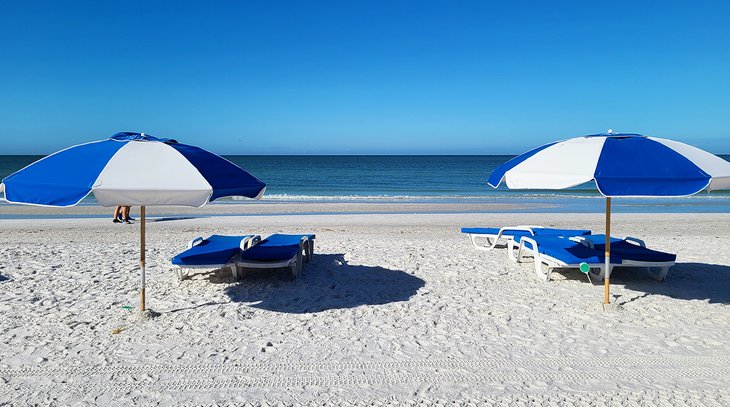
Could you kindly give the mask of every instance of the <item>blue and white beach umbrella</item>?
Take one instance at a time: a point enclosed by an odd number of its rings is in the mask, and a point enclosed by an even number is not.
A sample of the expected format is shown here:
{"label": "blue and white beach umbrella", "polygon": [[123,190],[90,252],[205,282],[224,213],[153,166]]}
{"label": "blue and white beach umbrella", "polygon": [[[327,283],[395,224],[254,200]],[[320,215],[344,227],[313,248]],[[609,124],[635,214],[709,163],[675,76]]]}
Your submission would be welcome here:
{"label": "blue and white beach umbrella", "polygon": [[691,195],[701,191],[730,188],[730,163],[715,155],[692,146],[676,141],[633,134],[606,133],[574,138],[547,144],[515,157],[493,171],[488,182],[495,189],[502,181],[511,189],[564,189],[594,181],[601,194],[607,197],[674,197]]}
{"label": "blue and white beach umbrella", "polygon": [[91,192],[102,206],[130,205],[178,205],[199,207],[218,198],[226,196],[241,196],[256,198],[263,194],[266,185],[236,165],[217,155],[196,147],[179,143],[170,139],[159,139],[145,134],[124,132],[107,139],[74,146],[50,155],[5,178],[2,183],[5,190],[5,199],[12,203],[63,207],[76,205]]}
{"label": "blue and white beach umbrella", "polygon": [[683,143],[666,139],[630,134],[615,133],[610,130],[606,133],[579,137],[547,144],[515,157],[494,170],[487,182],[496,189],[503,181],[509,189],[564,189],[594,181],[600,193],[606,197],[606,254],[605,303],[609,303],[610,221],[610,209],[611,197],[671,197],[688,196],[704,190],[730,189],[730,162],[710,153]]}
{"label": "blue and white beach umbrella", "polygon": [[220,197],[228,196],[261,197],[266,187],[264,183],[228,160],[200,148],[180,143],[170,139],[160,139],[141,133],[122,132],[108,139],[74,146],[50,155],[6,177],[0,185],[0,192],[4,190],[6,201],[13,203],[46,206],[65,207],[75,205],[92,192],[98,203],[104,206],[141,205],[141,250],[140,261],[142,282],[141,297],[141,310],[145,310],[145,205],[175,205],[199,207]]}

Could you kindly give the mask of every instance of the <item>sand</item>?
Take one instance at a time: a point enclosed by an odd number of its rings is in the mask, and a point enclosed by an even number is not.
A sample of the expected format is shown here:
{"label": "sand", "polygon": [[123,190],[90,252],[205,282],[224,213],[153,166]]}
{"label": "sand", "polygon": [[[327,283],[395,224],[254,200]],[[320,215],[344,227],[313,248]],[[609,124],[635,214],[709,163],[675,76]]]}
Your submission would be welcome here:
{"label": "sand", "polygon": [[[665,283],[654,282],[644,270],[617,270],[613,275],[614,310],[601,311],[602,291],[578,271],[558,271],[548,283],[536,280],[530,264],[509,263],[504,250],[478,253],[458,230],[462,226],[525,224],[602,229],[602,214],[396,214],[243,216],[154,218],[147,225],[147,299],[153,315],[143,318],[125,306],[138,307],[139,225],[115,225],[108,219],[0,220],[0,404],[21,405],[453,405],[730,405],[730,318],[727,305],[730,301],[730,214],[616,214],[613,234],[640,236],[653,248],[678,253],[678,262]],[[228,270],[204,270],[179,283],[168,261],[197,235],[255,233],[263,235],[279,231],[316,233],[315,255],[298,281],[288,281],[284,271],[255,271],[237,283]]]}

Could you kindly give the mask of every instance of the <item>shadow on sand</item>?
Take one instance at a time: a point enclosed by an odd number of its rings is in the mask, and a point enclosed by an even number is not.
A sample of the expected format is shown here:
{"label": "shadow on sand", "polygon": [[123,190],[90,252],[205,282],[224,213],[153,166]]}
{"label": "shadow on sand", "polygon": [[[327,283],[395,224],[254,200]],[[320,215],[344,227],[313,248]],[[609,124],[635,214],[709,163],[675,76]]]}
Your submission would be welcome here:
{"label": "shadow on sand", "polygon": [[678,263],[670,270],[666,282],[657,282],[646,276],[642,278],[632,278],[631,274],[626,274],[621,280],[611,279],[631,290],[644,292],[648,295],[661,295],[676,299],[708,301],[710,303],[719,303],[726,304],[730,303],[730,266],[724,265],[701,263]]}
{"label": "shadow on sand", "polygon": [[[245,302],[256,308],[285,313],[309,313],[335,309],[351,308],[363,305],[379,305],[407,300],[426,284],[423,280],[400,270],[393,270],[381,267],[348,264],[342,254],[315,254],[310,263],[306,263],[302,274],[298,280],[292,281],[286,278],[287,270],[249,270],[245,278],[236,285],[226,289],[226,294],[235,302]],[[211,280],[217,279],[216,275],[211,275]]]}
{"label": "shadow on sand", "polygon": [[[620,285],[634,291],[645,293],[628,301],[629,302],[651,295],[660,295],[683,300],[697,300],[726,304],[730,304],[730,266],[724,265],[700,263],[678,263],[671,268],[665,282],[659,282],[651,278],[646,269],[622,267],[614,269],[611,276],[611,284]],[[567,280],[577,280],[588,283],[587,277],[574,269],[556,271]],[[597,285],[603,285],[602,281],[593,281]]]}
{"label": "shadow on sand", "polygon": [[192,310],[209,306],[218,305],[224,305],[227,303],[223,302],[216,302],[211,301],[204,303],[182,308],[175,309],[164,312],[166,314],[172,314],[177,312],[186,311]]}
{"label": "shadow on sand", "polygon": [[9,278],[1,274],[0,275],[0,282],[8,281],[9,279]]}

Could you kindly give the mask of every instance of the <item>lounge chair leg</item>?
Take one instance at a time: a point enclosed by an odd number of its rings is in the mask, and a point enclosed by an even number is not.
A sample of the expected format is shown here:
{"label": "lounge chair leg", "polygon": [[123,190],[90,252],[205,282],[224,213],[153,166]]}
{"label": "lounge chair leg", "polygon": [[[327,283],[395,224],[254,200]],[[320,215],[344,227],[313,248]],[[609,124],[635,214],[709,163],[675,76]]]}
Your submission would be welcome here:
{"label": "lounge chair leg", "polygon": [[658,271],[659,272],[654,272],[652,268],[649,268],[649,275],[654,279],[661,282],[665,281],[667,275],[670,267],[660,267]]}
{"label": "lounge chair leg", "polygon": [[482,250],[482,248],[476,244],[476,236],[472,234],[469,234],[468,236],[473,247],[478,250]]}
{"label": "lounge chair leg", "polygon": [[[483,251],[489,251],[495,248],[497,243],[498,239],[490,239],[489,237],[476,235],[477,234],[469,234],[470,241],[473,247],[478,250]],[[478,239],[483,239],[486,243],[486,245],[481,245],[478,243]]]}
{"label": "lounge chair leg", "polygon": [[660,280],[661,281],[665,281],[667,276],[670,269],[670,267],[662,267],[659,274]]}
{"label": "lounge chair leg", "polygon": [[314,241],[310,240],[307,241],[306,250],[306,255],[304,261],[306,262],[310,262],[313,255],[314,247],[313,249],[314,243]]}
{"label": "lounge chair leg", "polygon": [[238,279],[238,277],[237,266],[234,264],[230,266],[230,267],[234,281],[237,281]]}
{"label": "lounge chair leg", "polygon": [[545,266],[547,267],[547,271],[546,272],[543,268],[543,264],[540,258],[536,256],[535,261],[535,272],[537,277],[542,281],[548,282],[550,280],[550,276],[552,269],[550,266]]}
{"label": "lounge chair leg", "polygon": [[508,258],[513,261],[519,263],[520,261],[522,250],[522,245],[520,245],[516,252],[518,252],[516,256],[515,255],[514,250],[515,252],[515,246],[514,242],[510,240],[507,244],[507,250]]}
{"label": "lounge chair leg", "polygon": [[303,268],[304,256],[302,252],[307,250],[306,246],[302,246],[298,252],[295,261],[290,265],[291,271],[292,280],[296,280],[300,275]]}
{"label": "lounge chair leg", "polygon": [[494,242],[490,239],[486,237],[484,237],[486,244],[485,246],[479,245],[477,242],[478,236],[476,235],[470,235],[471,238],[473,246],[478,250],[485,251],[489,251],[494,246]]}
{"label": "lounge chair leg", "polygon": [[589,270],[590,275],[593,276],[596,281],[603,281],[605,276],[605,271],[603,267],[598,268],[599,272],[597,274],[592,270],[594,269]]}
{"label": "lounge chair leg", "polygon": [[490,239],[489,238],[485,238],[485,239],[487,243],[490,247],[494,246],[494,242]]}

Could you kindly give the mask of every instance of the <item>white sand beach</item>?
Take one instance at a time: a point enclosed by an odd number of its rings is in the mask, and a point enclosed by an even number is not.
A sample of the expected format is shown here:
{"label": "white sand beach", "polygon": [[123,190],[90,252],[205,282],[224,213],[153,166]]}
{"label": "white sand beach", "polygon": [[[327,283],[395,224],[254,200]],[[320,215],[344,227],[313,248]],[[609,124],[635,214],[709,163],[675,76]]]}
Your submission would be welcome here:
{"label": "white sand beach", "polygon": [[[654,282],[643,270],[619,269],[612,276],[615,310],[601,311],[602,286],[593,286],[576,270],[554,273],[551,283],[537,281],[531,265],[508,262],[505,251],[476,252],[459,227],[535,224],[603,230],[603,214],[371,214],[210,216],[157,218],[152,211],[147,234],[147,303],[159,316],[141,321],[126,306],[138,307],[139,225],[115,225],[108,219],[74,219],[0,220],[3,242],[0,248],[0,405],[433,405],[730,405],[730,313],[729,214],[615,214],[612,234],[640,236],[652,248],[677,253],[678,259],[666,282]],[[315,255],[298,281],[288,281],[284,271],[256,271],[240,282],[233,281],[229,270],[201,271],[180,283],[168,263],[195,236],[254,233],[263,235],[279,232],[316,233]]]}

